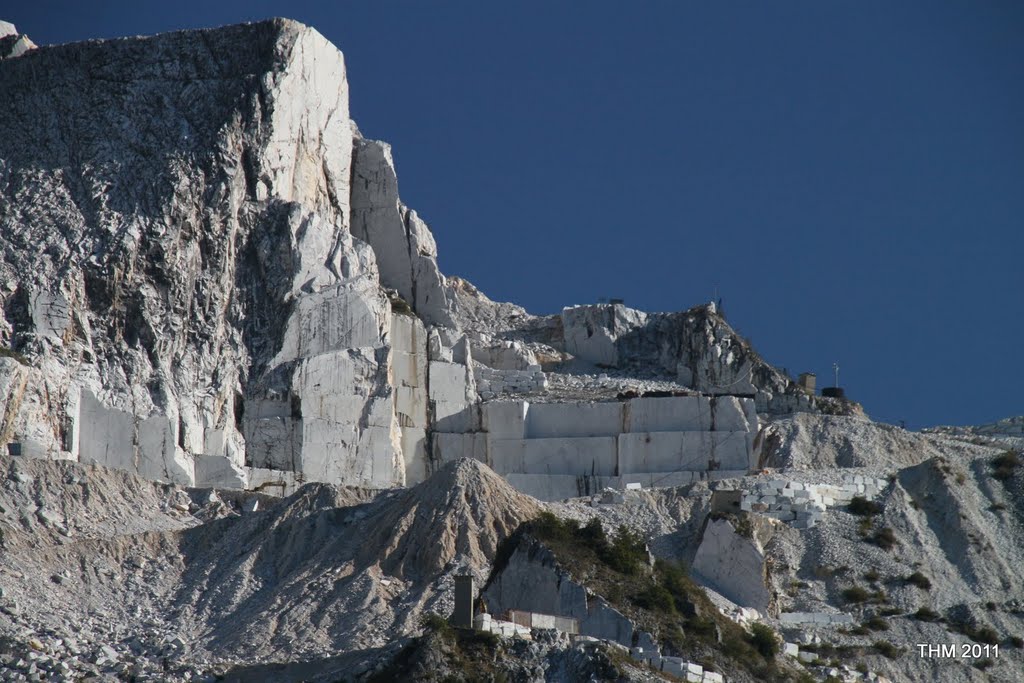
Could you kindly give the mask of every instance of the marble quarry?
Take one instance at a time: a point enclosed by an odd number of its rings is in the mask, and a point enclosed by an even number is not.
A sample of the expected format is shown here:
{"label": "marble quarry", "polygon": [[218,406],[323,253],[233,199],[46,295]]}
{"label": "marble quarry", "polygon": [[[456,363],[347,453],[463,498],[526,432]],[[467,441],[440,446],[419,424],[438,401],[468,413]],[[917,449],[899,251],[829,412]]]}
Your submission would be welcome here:
{"label": "marble quarry", "polygon": [[[523,491],[546,501],[630,486],[672,486],[745,474],[755,467],[759,415],[816,409],[817,400],[759,357],[709,304],[674,313],[644,313],[617,303],[566,307],[554,315],[536,316],[511,303],[493,302],[466,280],[440,272],[433,233],[421,216],[401,202],[392,147],[363,137],[351,116],[344,55],[313,29],[286,19],[220,29],[38,48],[9,24],[0,25],[0,87],[11,95],[0,117],[0,178],[10,190],[0,194],[0,446],[20,455],[96,463],[183,485],[247,488],[285,495],[309,480],[372,488],[401,487],[421,481],[446,462],[467,456],[485,462]],[[70,112],[59,139],[47,134],[55,124],[33,115],[39,111]],[[103,75],[126,73],[130,88]]]}

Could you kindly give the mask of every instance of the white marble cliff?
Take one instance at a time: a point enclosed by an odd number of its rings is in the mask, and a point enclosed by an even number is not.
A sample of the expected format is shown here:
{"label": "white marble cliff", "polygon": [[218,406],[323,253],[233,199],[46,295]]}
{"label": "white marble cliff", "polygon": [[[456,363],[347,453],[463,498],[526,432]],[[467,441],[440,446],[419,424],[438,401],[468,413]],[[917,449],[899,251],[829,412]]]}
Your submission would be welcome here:
{"label": "white marble cliff", "polygon": [[380,488],[418,483],[445,461],[469,456],[485,461],[523,490],[550,500],[608,485],[672,483],[744,472],[757,466],[758,413],[815,410],[822,404],[758,357],[710,305],[678,313],[649,314],[610,304],[568,307],[558,316],[532,316],[516,305],[492,302],[468,282],[439,272],[435,240],[424,220],[401,202],[390,146],[363,138],[349,115],[349,93],[343,54],[316,31],[290,20],[273,21],[139,38],[36,47],[10,24],[0,24],[0,244],[0,447],[22,456],[70,459],[113,466],[164,481],[288,492],[306,480]]}

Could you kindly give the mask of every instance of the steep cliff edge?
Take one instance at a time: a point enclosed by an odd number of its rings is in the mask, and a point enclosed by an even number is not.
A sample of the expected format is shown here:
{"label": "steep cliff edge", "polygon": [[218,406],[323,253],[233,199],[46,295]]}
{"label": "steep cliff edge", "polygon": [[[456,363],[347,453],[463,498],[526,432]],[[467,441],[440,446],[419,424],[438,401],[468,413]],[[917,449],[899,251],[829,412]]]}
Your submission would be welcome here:
{"label": "steep cliff edge", "polygon": [[380,486],[404,484],[401,428],[394,408],[391,309],[372,248],[351,234],[354,201],[365,224],[367,195],[351,183],[366,174],[352,161],[354,140],[363,146],[348,115],[348,91],[342,54],[316,31],[291,21],[276,20],[217,29],[47,47],[0,62],[0,85],[8,99],[0,120],[0,343],[11,357],[1,358],[0,406],[4,435],[18,453],[99,462],[174,482],[242,483],[246,466],[295,472],[310,479]]}

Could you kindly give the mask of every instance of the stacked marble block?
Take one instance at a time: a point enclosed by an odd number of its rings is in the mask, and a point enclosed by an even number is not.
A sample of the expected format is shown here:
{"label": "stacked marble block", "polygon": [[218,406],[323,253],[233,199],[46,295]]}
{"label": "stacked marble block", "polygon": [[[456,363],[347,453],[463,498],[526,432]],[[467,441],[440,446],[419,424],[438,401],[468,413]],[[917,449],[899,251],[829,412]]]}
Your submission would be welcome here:
{"label": "stacked marble block", "polygon": [[482,400],[490,400],[502,395],[511,394],[536,393],[542,392],[548,388],[548,381],[545,374],[541,369],[540,365],[529,366],[526,370],[493,368],[479,363],[474,363],[474,374],[476,382],[476,389]]}
{"label": "stacked marble block", "polygon": [[[753,442],[759,427],[752,400],[733,397],[682,396],[632,399],[606,402],[531,403],[527,401],[485,402],[482,407],[482,432],[458,434],[433,433],[433,456],[438,465],[462,457],[473,457],[484,461],[519,490],[546,501],[593,494],[607,487],[623,489],[633,483],[644,487],[681,485],[704,479],[727,478],[746,475],[754,464]],[[431,392],[435,391],[431,368]]]}
{"label": "stacked marble block", "polygon": [[758,482],[752,490],[743,492],[740,505],[741,510],[752,512],[790,523],[794,528],[813,528],[822,518],[826,509],[832,506],[848,504],[856,495],[872,500],[887,484],[887,480],[859,475],[844,475],[842,485],[818,484],[808,484],[778,479]]}
{"label": "stacked marble block", "polygon": [[532,639],[530,628],[515,623],[510,621],[505,621],[494,618],[489,614],[484,613],[476,615],[473,622],[475,630],[483,631],[504,637],[517,637],[525,639]]}
{"label": "stacked marble block", "polygon": [[656,651],[648,652],[645,648],[635,647],[629,650],[633,659],[648,665],[659,671],[671,674],[687,682],[700,683],[724,683],[724,678],[720,673],[704,670],[703,666],[690,662],[678,657],[662,656]]}
{"label": "stacked marble block", "polygon": [[810,612],[792,612],[790,613],[780,613],[778,618],[780,623],[784,626],[797,626],[801,625],[808,626],[849,625],[854,623],[853,615],[842,613]]}

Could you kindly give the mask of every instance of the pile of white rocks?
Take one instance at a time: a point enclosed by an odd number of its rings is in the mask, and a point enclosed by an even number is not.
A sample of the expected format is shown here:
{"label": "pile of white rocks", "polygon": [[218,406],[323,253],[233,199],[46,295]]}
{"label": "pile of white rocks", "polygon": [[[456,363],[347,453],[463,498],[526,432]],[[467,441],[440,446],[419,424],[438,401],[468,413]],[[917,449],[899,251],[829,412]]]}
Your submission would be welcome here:
{"label": "pile of white rocks", "polygon": [[[864,681],[871,683],[890,683],[886,676],[873,672],[862,673],[845,665],[824,668],[821,673],[826,680],[837,680],[850,683]],[[810,650],[801,650],[798,644],[784,641],[783,648],[783,653],[805,664],[811,664],[819,660],[819,654]]]}
{"label": "pile of white rocks", "polygon": [[814,527],[830,506],[847,504],[857,495],[871,500],[888,485],[888,480],[859,475],[843,475],[842,484],[809,484],[782,479],[773,479],[757,482],[751,490],[744,490],[740,504],[741,510],[755,513],[790,523],[792,527],[804,529]]}
{"label": "pile of white rocks", "polygon": [[114,646],[65,633],[39,632],[22,639],[5,638],[0,645],[0,669],[2,680],[15,682],[129,680],[140,682],[187,681],[215,681],[220,669],[181,662],[182,655],[187,649],[183,640],[176,636],[137,638]]}
{"label": "pile of white rocks", "polygon": [[630,648],[631,657],[635,660],[644,663],[658,670],[678,677],[688,682],[697,683],[724,683],[725,679],[720,673],[705,670],[703,666],[690,662],[678,657],[668,656],[662,656],[656,651],[650,652],[641,647]]}

